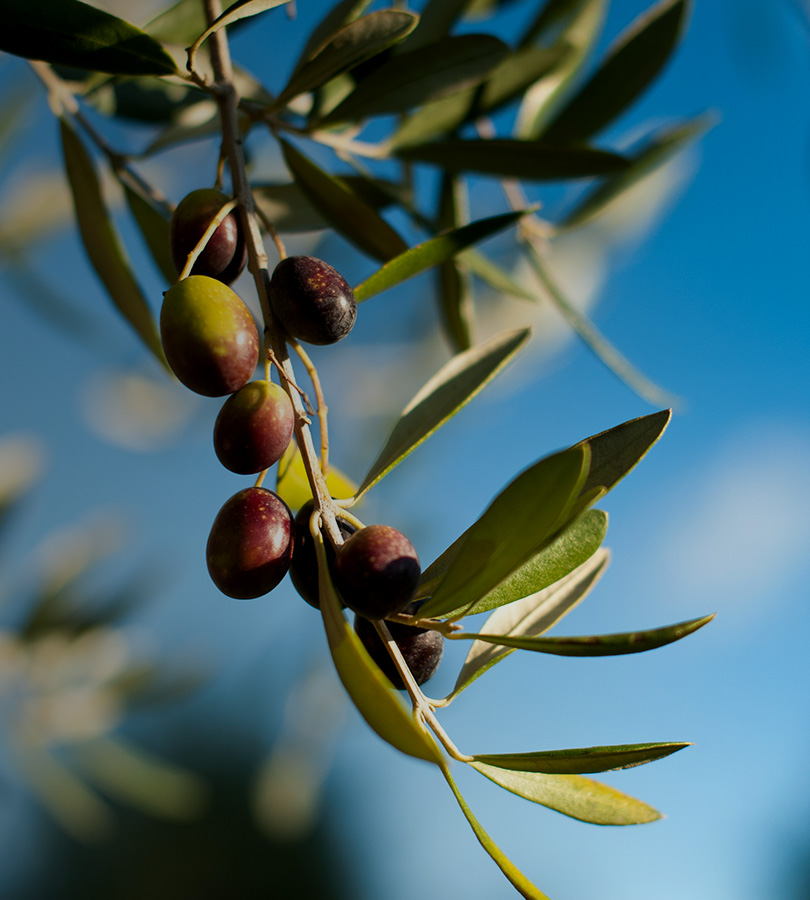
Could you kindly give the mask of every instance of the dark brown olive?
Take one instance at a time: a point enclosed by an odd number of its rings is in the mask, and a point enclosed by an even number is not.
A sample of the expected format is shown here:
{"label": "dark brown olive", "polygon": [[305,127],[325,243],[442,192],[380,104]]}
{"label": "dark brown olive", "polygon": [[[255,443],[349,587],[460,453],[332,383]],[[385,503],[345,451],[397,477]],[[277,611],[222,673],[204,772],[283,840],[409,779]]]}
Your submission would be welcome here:
{"label": "dark brown olive", "polygon": [[352,289],[340,273],[324,261],[311,256],[292,256],[284,259],[276,266],[270,283],[269,296],[274,314],[289,335],[305,342],[318,345],[332,344],[344,338],[350,331],[356,319],[357,309]]}
{"label": "dark brown olive", "polygon": [[[311,499],[300,509],[295,518],[295,540],[290,573],[291,580],[297,592],[307,603],[315,608],[320,608],[318,581],[319,576],[314,542],[310,530],[309,523],[314,507],[314,503]],[[337,523],[344,540],[356,532],[356,526],[338,516]],[[335,550],[328,537],[324,537],[325,552],[330,572],[334,571]]]}
{"label": "dark brown olive", "polygon": [[264,595],[277,586],[289,569],[294,539],[294,520],[290,510],[277,494],[262,487],[250,487],[235,494],[223,505],[215,519],[210,532],[206,552],[208,571],[216,586],[226,595],[238,599],[251,599]]}
{"label": "dark brown olive", "polygon": [[215,422],[213,437],[215,452],[222,465],[238,474],[256,474],[275,464],[282,456],[290,443],[293,434],[295,415],[290,398],[280,385],[262,380],[250,382],[228,398],[223,405]]}
{"label": "dark brown olive", "polygon": [[[170,224],[170,248],[173,261],[179,275],[185,266],[188,258],[217,214],[230,198],[217,189],[200,189],[191,192],[178,204]],[[226,284],[231,284],[245,268],[247,257],[246,246],[237,214],[233,210],[225,218],[211,236],[193,266],[190,274],[213,277]]]}
{"label": "dark brown olive", "polygon": [[[390,621],[386,624],[417,684],[422,685],[434,675],[440,663],[443,654],[444,640],[441,634],[435,630],[414,627]],[[374,661],[397,689],[404,689],[404,684],[389,653],[377,632],[373,622],[361,616],[356,616],[354,625],[355,630],[364,646]],[[404,612],[410,615],[416,615],[419,605],[415,603],[405,608]]]}
{"label": "dark brown olive", "polygon": [[355,612],[368,618],[383,618],[401,611],[413,600],[421,572],[418,556],[411,542],[395,528],[385,525],[370,525],[356,532],[337,551],[335,563],[335,584],[345,604]]}

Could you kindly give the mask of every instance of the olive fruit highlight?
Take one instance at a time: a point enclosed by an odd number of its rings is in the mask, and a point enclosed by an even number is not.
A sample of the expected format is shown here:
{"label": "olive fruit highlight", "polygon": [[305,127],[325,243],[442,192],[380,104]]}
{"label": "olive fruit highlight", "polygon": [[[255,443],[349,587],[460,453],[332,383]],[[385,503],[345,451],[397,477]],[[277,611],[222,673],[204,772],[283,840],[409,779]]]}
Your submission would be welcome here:
{"label": "olive fruit highlight", "polygon": [[[191,192],[177,206],[170,224],[170,250],[174,264],[179,274],[185,266],[188,258],[219,211],[231,199],[217,189],[200,189]],[[231,284],[245,268],[247,257],[246,246],[237,214],[233,210],[224,219],[211,236],[193,266],[190,274],[213,277],[226,284]]]}
{"label": "olive fruit highlight", "polygon": [[220,591],[230,597],[238,599],[252,599],[266,594],[278,585],[289,569],[293,545],[295,529],[292,513],[282,499],[270,490],[259,487],[250,487],[239,492],[226,501],[213,522],[207,545],[206,556],[209,574]]}
{"label": "olive fruit highlight", "polygon": [[413,600],[421,572],[418,556],[411,542],[395,528],[385,525],[371,525],[358,530],[337,551],[335,562],[335,584],[345,604],[355,612],[368,618],[383,618],[401,611]]}
{"label": "olive fruit highlight", "polygon": [[[308,525],[314,509],[314,501],[310,500],[301,507],[295,518],[295,539],[290,574],[292,583],[298,593],[307,603],[315,608],[320,609],[319,589],[318,584],[319,578],[315,545]],[[324,541],[325,554],[330,572],[334,572],[335,550],[329,538],[325,536]],[[337,524],[344,540],[348,538],[357,531],[356,527],[346,520],[338,517]]]}
{"label": "olive fruit highlight", "polygon": [[[434,630],[415,627],[395,622],[385,622],[417,684],[422,685],[434,675],[441,661],[444,647],[444,640],[441,634]],[[397,689],[404,689],[405,686],[387,649],[370,620],[357,615],[354,625],[356,633],[373,660]],[[410,605],[403,611],[410,615],[416,615],[419,605],[415,603]]]}
{"label": "olive fruit highlight", "polygon": [[227,399],[220,410],[214,426],[213,441],[216,455],[224,467],[238,474],[256,474],[273,465],[282,457],[292,438],[295,416],[291,400],[282,387],[275,383],[263,380],[256,380],[248,383]]}
{"label": "olive fruit highlight", "polygon": [[223,396],[239,389],[253,377],[259,359],[259,337],[255,322],[249,310],[236,293],[216,279],[195,274],[175,284],[165,294],[160,317],[161,340],[168,363],[179,380],[191,390],[206,396]]}
{"label": "olive fruit highlight", "polygon": [[311,256],[292,256],[284,259],[276,266],[269,286],[269,299],[275,315],[289,335],[308,343],[319,345],[332,344],[344,338],[354,325],[357,312],[356,302],[351,287],[339,272],[324,261]]}

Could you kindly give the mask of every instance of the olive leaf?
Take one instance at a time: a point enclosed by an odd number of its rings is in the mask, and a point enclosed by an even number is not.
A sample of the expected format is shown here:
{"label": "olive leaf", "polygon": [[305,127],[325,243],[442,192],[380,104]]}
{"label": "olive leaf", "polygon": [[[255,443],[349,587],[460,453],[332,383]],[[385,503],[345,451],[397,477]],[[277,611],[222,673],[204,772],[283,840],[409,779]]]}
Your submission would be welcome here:
{"label": "olive leaf", "polygon": [[649,85],[657,76],[671,55],[684,31],[688,6],[686,0],[663,0],[644,12],[614,44],[598,69],[587,82],[542,131],[544,138],[550,142],[562,144],[578,143],[587,140],[616,119]]}
{"label": "olive leaf", "polygon": [[274,106],[281,107],[300,94],[313,91],[343,72],[378,54],[406,36],[417,26],[418,15],[402,10],[389,9],[375,12],[346,24],[339,30],[313,55],[302,65],[296,69],[287,85],[278,97]]}
{"label": "olive leaf", "polygon": [[[609,558],[608,550],[598,550],[593,556],[568,575],[538,593],[497,609],[487,620],[481,629],[482,633],[510,635],[536,635],[544,633],[572,609],[581,602],[605,571]],[[493,645],[477,639],[472,644],[452,691],[443,701],[444,706],[448,703],[494,665],[500,662],[513,652],[516,648]]]}
{"label": "olive leaf", "polygon": [[[470,349],[473,343],[473,331],[472,278],[467,270],[457,264],[457,254],[450,258],[441,261],[436,269],[434,277],[443,327],[453,350],[458,353]],[[468,219],[468,199],[465,181],[447,173],[441,179],[438,215],[438,223],[442,230],[456,230]]]}
{"label": "olive leaf", "polygon": [[363,252],[384,262],[393,258],[406,251],[407,246],[401,237],[350,185],[346,180],[326,172],[289,143],[280,140],[285,161],[295,181],[309,201],[337,231]]}
{"label": "olive leaf", "polygon": [[338,675],[353,703],[371,728],[384,740],[405,754],[443,766],[444,759],[435,742],[422,725],[418,725],[404,706],[388,680],[381,672],[345,619],[328,571],[322,536],[314,537],[318,557],[319,581],[318,589],[322,616],[331,655]]}
{"label": "olive leaf", "polygon": [[454,556],[432,596],[420,607],[420,615],[427,617],[441,616],[470,607],[494,589],[540,551],[546,542],[551,541],[565,522],[571,508],[575,502],[588,471],[589,453],[587,446],[578,446],[540,460],[518,476],[496,497],[478,520],[466,531]]}
{"label": "olive leaf", "polygon": [[201,45],[214,33],[244,18],[255,16],[272,9],[288,1],[286,0],[236,0],[197,38],[189,49],[188,58],[188,69],[194,69],[196,55]]}
{"label": "olive leaf", "polygon": [[371,0],[341,0],[329,10],[310,34],[301,52],[295,67],[296,71],[300,68],[319,51],[322,45],[344,26],[358,18],[371,3]]}
{"label": "olive leaf", "polygon": [[0,50],[23,57],[76,68],[122,75],[166,75],[176,72],[175,63],[159,43],[147,34],[124,20],[78,0],[26,0],[22,2],[7,0],[2,5],[2,27],[0,31]]}
{"label": "olive leaf", "polygon": [[458,258],[459,264],[468,269],[475,276],[497,292],[536,303],[536,295],[514,280],[510,274],[504,268],[477,249],[472,248],[462,252]]}
{"label": "olive leaf", "polygon": [[486,777],[512,793],[578,820],[601,825],[626,825],[646,823],[662,818],[661,813],[644,803],[600,782],[577,775],[556,775],[537,772],[522,772],[503,769],[474,760],[470,765]]}
{"label": "olive leaf", "polygon": [[614,634],[570,637],[546,637],[456,632],[449,636],[453,639],[475,639],[498,645],[556,655],[576,657],[595,657],[628,654],[649,651],[681,639],[695,632],[714,618],[714,613],[668,626],[649,630]]}
{"label": "olive leaf", "polygon": [[448,767],[445,763],[441,768],[444,776],[480,844],[498,866],[510,882],[525,900],[549,900],[549,898],[533,884],[528,879],[500,849],[495,843],[474,815],[451,775]]}
{"label": "olive leaf", "polygon": [[476,139],[451,138],[422,144],[411,144],[395,149],[395,154],[403,159],[437,165],[450,172],[470,172],[516,178],[531,181],[555,181],[611,174],[623,170],[628,162],[617,154],[584,146],[570,147],[555,147],[543,142],[502,138]]}
{"label": "olive leaf", "polygon": [[404,110],[478,83],[492,70],[509,50],[505,44],[493,36],[483,34],[451,37],[414,51],[396,55],[377,69],[372,76],[360,81],[352,93],[322,119],[319,125],[326,125]]}
{"label": "olive leaf", "polygon": [[63,117],[60,121],[60,130],[66,175],[72,192],[79,232],[89,260],[117,308],[127,320],[144,343],[160,362],[165,364],[158,331],[151,311],[135,279],[116,230],[105,204],[101,191],[101,186],[91,158],[69,121]]}
{"label": "olive leaf", "polygon": [[450,229],[408,250],[389,261],[378,270],[354,288],[354,294],[357,301],[364,301],[431,268],[440,264],[466,249],[516,224],[524,216],[533,210],[529,209],[485,218],[457,228]]}
{"label": "olive leaf", "polygon": [[659,742],[534,752],[499,754],[475,754],[473,758],[477,762],[502,769],[550,774],[588,774],[630,768],[664,758],[692,744],[686,742]]}
{"label": "olive leaf", "polygon": [[355,496],[357,500],[475,396],[516,354],[527,343],[530,333],[527,328],[505,333],[452,358],[436,375],[431,378],[406,406],[377,458],[363,480]]}
{"label": "olive leaf", "polygon": [[170,219],[155,206],[127,185],[123,184],[126,200],[131,213],[156,265],[168,284],[173,284],[177,279],[178,274],[171,257],[169,236],[170,226]]}

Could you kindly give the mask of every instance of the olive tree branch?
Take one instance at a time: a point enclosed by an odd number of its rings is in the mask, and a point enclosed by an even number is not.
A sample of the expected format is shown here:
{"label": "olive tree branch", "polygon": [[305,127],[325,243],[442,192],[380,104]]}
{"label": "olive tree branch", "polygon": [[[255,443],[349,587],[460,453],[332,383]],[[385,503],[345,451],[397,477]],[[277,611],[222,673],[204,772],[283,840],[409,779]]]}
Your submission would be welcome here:
{"label": "olive tree branch", "polygon": [[[254,200],[246,171],[238,118],[239,97],[233,81],[233,73],[226,30],[221,28],[210,36],[211,62],[215,78],[214,84],[205,86],[218,104],[222,128],[222,145],[230,168],[234,193],[238,203],[248,254],[248,266],[255,283],[265,323],[265,335],[275,356],[282,383],[292,403],[295,414],[294,432],[316,505],[322,513],[322,523],[330,538],[337,546],[343,541],[335,519],[335,510],[323,474],[320,469],[307,418],[301,398],[293,387],[295,380],[284,333],[275,320],[269,300],[270,277],[267,257],[256,217]],[[221,0],[205,0],[205,8],[209,22],[213,22],[222,12]]]}

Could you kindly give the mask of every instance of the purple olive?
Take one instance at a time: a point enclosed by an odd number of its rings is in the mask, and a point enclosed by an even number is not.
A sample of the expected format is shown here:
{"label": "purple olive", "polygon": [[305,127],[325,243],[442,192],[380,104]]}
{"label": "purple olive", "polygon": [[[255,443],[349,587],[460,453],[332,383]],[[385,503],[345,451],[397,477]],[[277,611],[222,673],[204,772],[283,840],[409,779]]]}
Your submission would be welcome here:
{"label": "purple olive", "polygon": [[[290,573],[291,580],[297,592],[307,603],[315,608],[320,608],[319,589],[318,585],[319,579],[315,546],[310,530],[309,524],[314,508],[314,501],[310,500],[300,509],[295,518],[295,540]],[[327,562],[330,572],[334,571],[335,550],[330,539],[324,535],[324,544]],[[356,527],[346,520],[338,517],[337,523],[344,540],[356,532]]]}
{"label": "purple olive", "polygon": [[[172,258],[179,274],[185,266],[188,258],[219,211],[231,199],[217,189],[200,189],[191,192],[178,204],[170,224],[170,247]],[[196,261],[190,274],[213,277],[226,284],[231,284],[245,268],[247,257],[246,246],[237,214],[233,210],[224,219],[211,236]]]}

